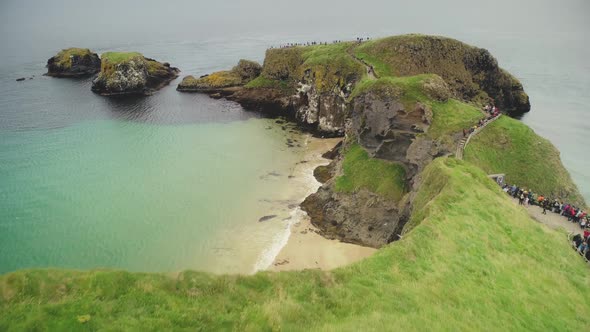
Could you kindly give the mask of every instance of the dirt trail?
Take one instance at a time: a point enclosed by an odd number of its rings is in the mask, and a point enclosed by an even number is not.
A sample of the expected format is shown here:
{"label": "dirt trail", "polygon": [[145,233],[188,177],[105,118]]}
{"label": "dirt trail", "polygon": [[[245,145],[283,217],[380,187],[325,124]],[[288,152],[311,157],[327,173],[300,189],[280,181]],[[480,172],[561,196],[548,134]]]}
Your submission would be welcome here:
{"label": "dirt trail", "polygon": [[354,59],[358,62],[365,66],[368,77],[370,80],[374,80],[378,79],[378,77],[374,71],[373,67],[365,61],[362,59],[357,57],[354,53],[354,46],[352,46],[347,49],[347,53]]}
{"label": "dirt trail", "polygon": [[[558,214],[552,212],[548,210],[546,214],[542,214],[542,208],[538,206],[524,205],[524,207],[532,218],[541,223],[551,228],[556,230],[561,229],[565,229],[569,233],[584,233],[577,223],[573,223],[569,221],[564,217]],[[513,198],[514,204],[518,205],[518,200]]]}

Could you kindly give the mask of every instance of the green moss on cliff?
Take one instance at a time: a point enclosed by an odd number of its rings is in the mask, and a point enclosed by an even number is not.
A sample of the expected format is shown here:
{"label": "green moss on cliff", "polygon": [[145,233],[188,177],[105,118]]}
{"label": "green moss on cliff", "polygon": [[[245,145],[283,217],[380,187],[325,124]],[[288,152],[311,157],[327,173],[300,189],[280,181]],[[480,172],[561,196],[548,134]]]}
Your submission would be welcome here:
{"label": "green moss on cliff", "polygon": [[507,117],[502,117],[490,125],[482,132],[471,140],[465,152],[464,158],[480,167],[489,174],[506,173],[506,182],[530,189],[539,194],[543,194],[552,198],[560,198],[568,202],[580,205],[585,205],[583,198],[567,171],[561,163],[559,151],[547,140],[539,136],[529,127],[517,120]]}
{"label": "green moss on cliff", "polygon": [[306,71],[310,71],[315,81],[316,88],[321,92],[331,92],[335,87],[341,90],[349,83],[355,83],[361,79],[366,73],[364,66],[348,54],[347,50],[351,47],[352,43],[338,43],[340,44],[322,45],[313,46],[304,48],[302,55],[304,61],[301,67],[299,68],[300,76],[304,75]]}
{"label": "green moss on cliff", "polygon": [[406,180],[405,178],[406,174],[405,169],[401,165],[378,159],[371,158],[365,150],[357,144],[348,148],[344,155],[344,159],[342,165],[344,174],[336,179],[335,186],[335,191],[350,192],[354,192],[360,189],[366,189],[389,199],[399,201],[407,191]]}
{"label": "green moss on cliff", "polygon": [[148,73],[148,74],[152,76],[163,77],[167,76],[169,72],[169,68],[165,66],[161,63],[157,61],[145,59],[147,67]]}
{"label": "green moss on cliff", "polygon": [[321,93],[333,91],[335,88],[344,89],[347,84],[359,81],[366,74],[363,66],[346,52],[351,47],[352,43],[339,43],[341,44],[320,45],[267,50],[262,75],[266,86],[277,85],[277,83],[271,84],[270,81],[275,81],[290,85],[294,89],[296,82],[304,80],[314,81],[316,89]]}
{"label": "green moss on cliff", "polygon": [[261,76],[260,76],[245,85],[246,88],[270,88],[277,89],[294,92],[291,84],[287,81],[274,80]]}
{"label": "green moss on cliff", "polygon": [[[111,271],[94,271],[86,272],[47,270],[22,271],[0,276],[0,330],[57,330],[62,331],[122,329],[127,330],[283,330],[388,330],[393,326],[402,331],[440,330],[455,331],[590,330],[590,318],[586,313],[590,311],[590,277],[588,266],[570,247],[563,234],[548,229],[529,218],[526,211],[516,205],[477,167],[452,159],[438,159],[426,168],[415,209],[421,213],[413,217],[414,230],[369,258],[353,265],[331,271],[311,270],[279,273],[261,272],[251,276],[219,276],[187,271],[174,278],[165,275]],[[90,320],[82,324],[76,317],[89,314]]]}
{"label": "green moss on cliff", "polygon": [[200,78],[196,78],[190,75],[183,78],[183,81],[179,84],[178,89],[183,90],[212,90],[245,85],[260,75],[261,67],[257,62],[241,59],[239,63],[230,70],[226,71],[218,71]]}
{"label": "green moss on cliff", "polygon": [[73,56],[77,56],[81,58],[85,56],[92,56],[93,53],[87,48],[69,48],[61,51],[56,55],[56,62],[59,67],[65,70],[71,68],[72,64],[71,59]]}

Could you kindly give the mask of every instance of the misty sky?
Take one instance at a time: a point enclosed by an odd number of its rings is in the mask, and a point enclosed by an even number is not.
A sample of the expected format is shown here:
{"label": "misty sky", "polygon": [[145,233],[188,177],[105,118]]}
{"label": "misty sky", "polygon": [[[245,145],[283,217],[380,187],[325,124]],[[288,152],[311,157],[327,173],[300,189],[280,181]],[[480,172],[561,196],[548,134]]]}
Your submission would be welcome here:
{"label": "misty sky", "polygon": [[86,1],[74,0],[35,1],[21,0],[0,0],[0,40],[3,46],[0,55],[14,55],[26,50],[34,51],[49,50],[52,44],[97,47],[107,47],[130,41],[140,42],[197,40],[212,38],[273,36],[286,39],[311,37],[328,39],[353,38],[358,35],[382,36],[412,32],[446,35],[470,42],[480,41],[482,34],[499,38],[525,38],[543,34],[555,40],[588,41],[590,5],[589,0],[573,0],[559,1],[537,0],[518,1],[510,0],[481,1],[465,0],[440,1],[436,0],[371,0],[353,1],[331,0],[327,1],[313,0],[286,1],[282,0],[251,0],[247,1],[229,0],[132,1],[118,0]]}

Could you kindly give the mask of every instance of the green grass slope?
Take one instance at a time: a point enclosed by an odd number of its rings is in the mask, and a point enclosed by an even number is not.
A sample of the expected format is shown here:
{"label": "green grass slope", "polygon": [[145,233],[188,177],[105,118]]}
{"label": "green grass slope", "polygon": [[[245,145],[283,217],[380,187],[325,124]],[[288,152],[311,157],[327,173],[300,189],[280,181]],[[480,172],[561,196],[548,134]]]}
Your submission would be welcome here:
{"label": "green grass slope", "polygon": [[57,330],[72,331],[95,330],[223,330],[258,331],[283,330],[390,330],[411,331],[440,330],[453,331],[494,330],[503,331],[590,330],[590,268],[569,246],[564,235],[546,228],[531,220],[523,209],[511,202],[481,170],[467,163],[450,158],[434,160],[423,172],[423,185],[418,192],[411,222],[413,230],[400,241],[391,244],[364,261],[328,272],[316,270],[274,273],[262,272],[252,276],[216,276],[195,272],[184,272],[176,279],[164,275],[106,271],[81,272],[46,270],[22,271],[0,276],[0,330]]}
{"label": "green grass slope", "polygon": [[529,127],[517,120],[504,116],[488,126],[484,131],[472,139],[466,149],[464,158],[478,166],[488,173],[505,173],[507,182],[532,190],[536,193],[545,195],[551,198],[560,198],[568,202],[580,205],[585,205],[584,199],[571,179],[570,175],[561,163],[559,151],[546,139],[539,136]]}
{"label": "green grass slope", "polygon": [[342,166],[344,174],[336,179],[335,190],[345,192],[353,192],[363,188],[387,198],[399,201],[407,191],[405,180],[406,174],[405,169],[401,165],[374,158],[369,157],[368,153],[358,144],[354,144],[345,152]]}

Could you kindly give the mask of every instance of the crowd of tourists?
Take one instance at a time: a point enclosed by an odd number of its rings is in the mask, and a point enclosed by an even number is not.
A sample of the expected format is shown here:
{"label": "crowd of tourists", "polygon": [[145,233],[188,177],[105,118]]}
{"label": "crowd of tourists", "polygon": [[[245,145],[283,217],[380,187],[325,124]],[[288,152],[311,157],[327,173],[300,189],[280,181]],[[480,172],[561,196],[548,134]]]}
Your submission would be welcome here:
{"label": "crowd of tourists", "polygon": [[[287,43],[279,46],[278,48],[289,48],[301,46],[309,46],[322,45],[326,45],[330,44],[327,42],[309,41],[308,42],[300,43]],[[355,41],[359,44],[363,42],[371,39],[368,37],[357,37]],[[333,40],[331,44],[336,44],[345,42],[342,40]],[[269,48],[273,49],[276,47],[272,46]]]}
{"label": "crowd of tourists", "polygon": [[590,261],[590,215],[580,207],[574,205],[555,198],[549,198],[541,194],[537,194],[532,191],[513,185],[504,184],[503,191],[517,199],[520,205],[538,205],[542,210],[542,214],[553,213],[563,216],[564,220],[578,225],[584,234],[577,234],[572,237],[572,245],[577,251],[581,255]]}
{"label": "crowd of tourists", "polygon": [[479,120],[478,123],[471,127],[467,129],[463,129],[463,137],[466,137],[472,133],[479,128],[482,127],[488,122],[493,119],[497,117],[501,114],[500,110],[495,106],[487,104],[483,109],[486,114],[485,118]]}

